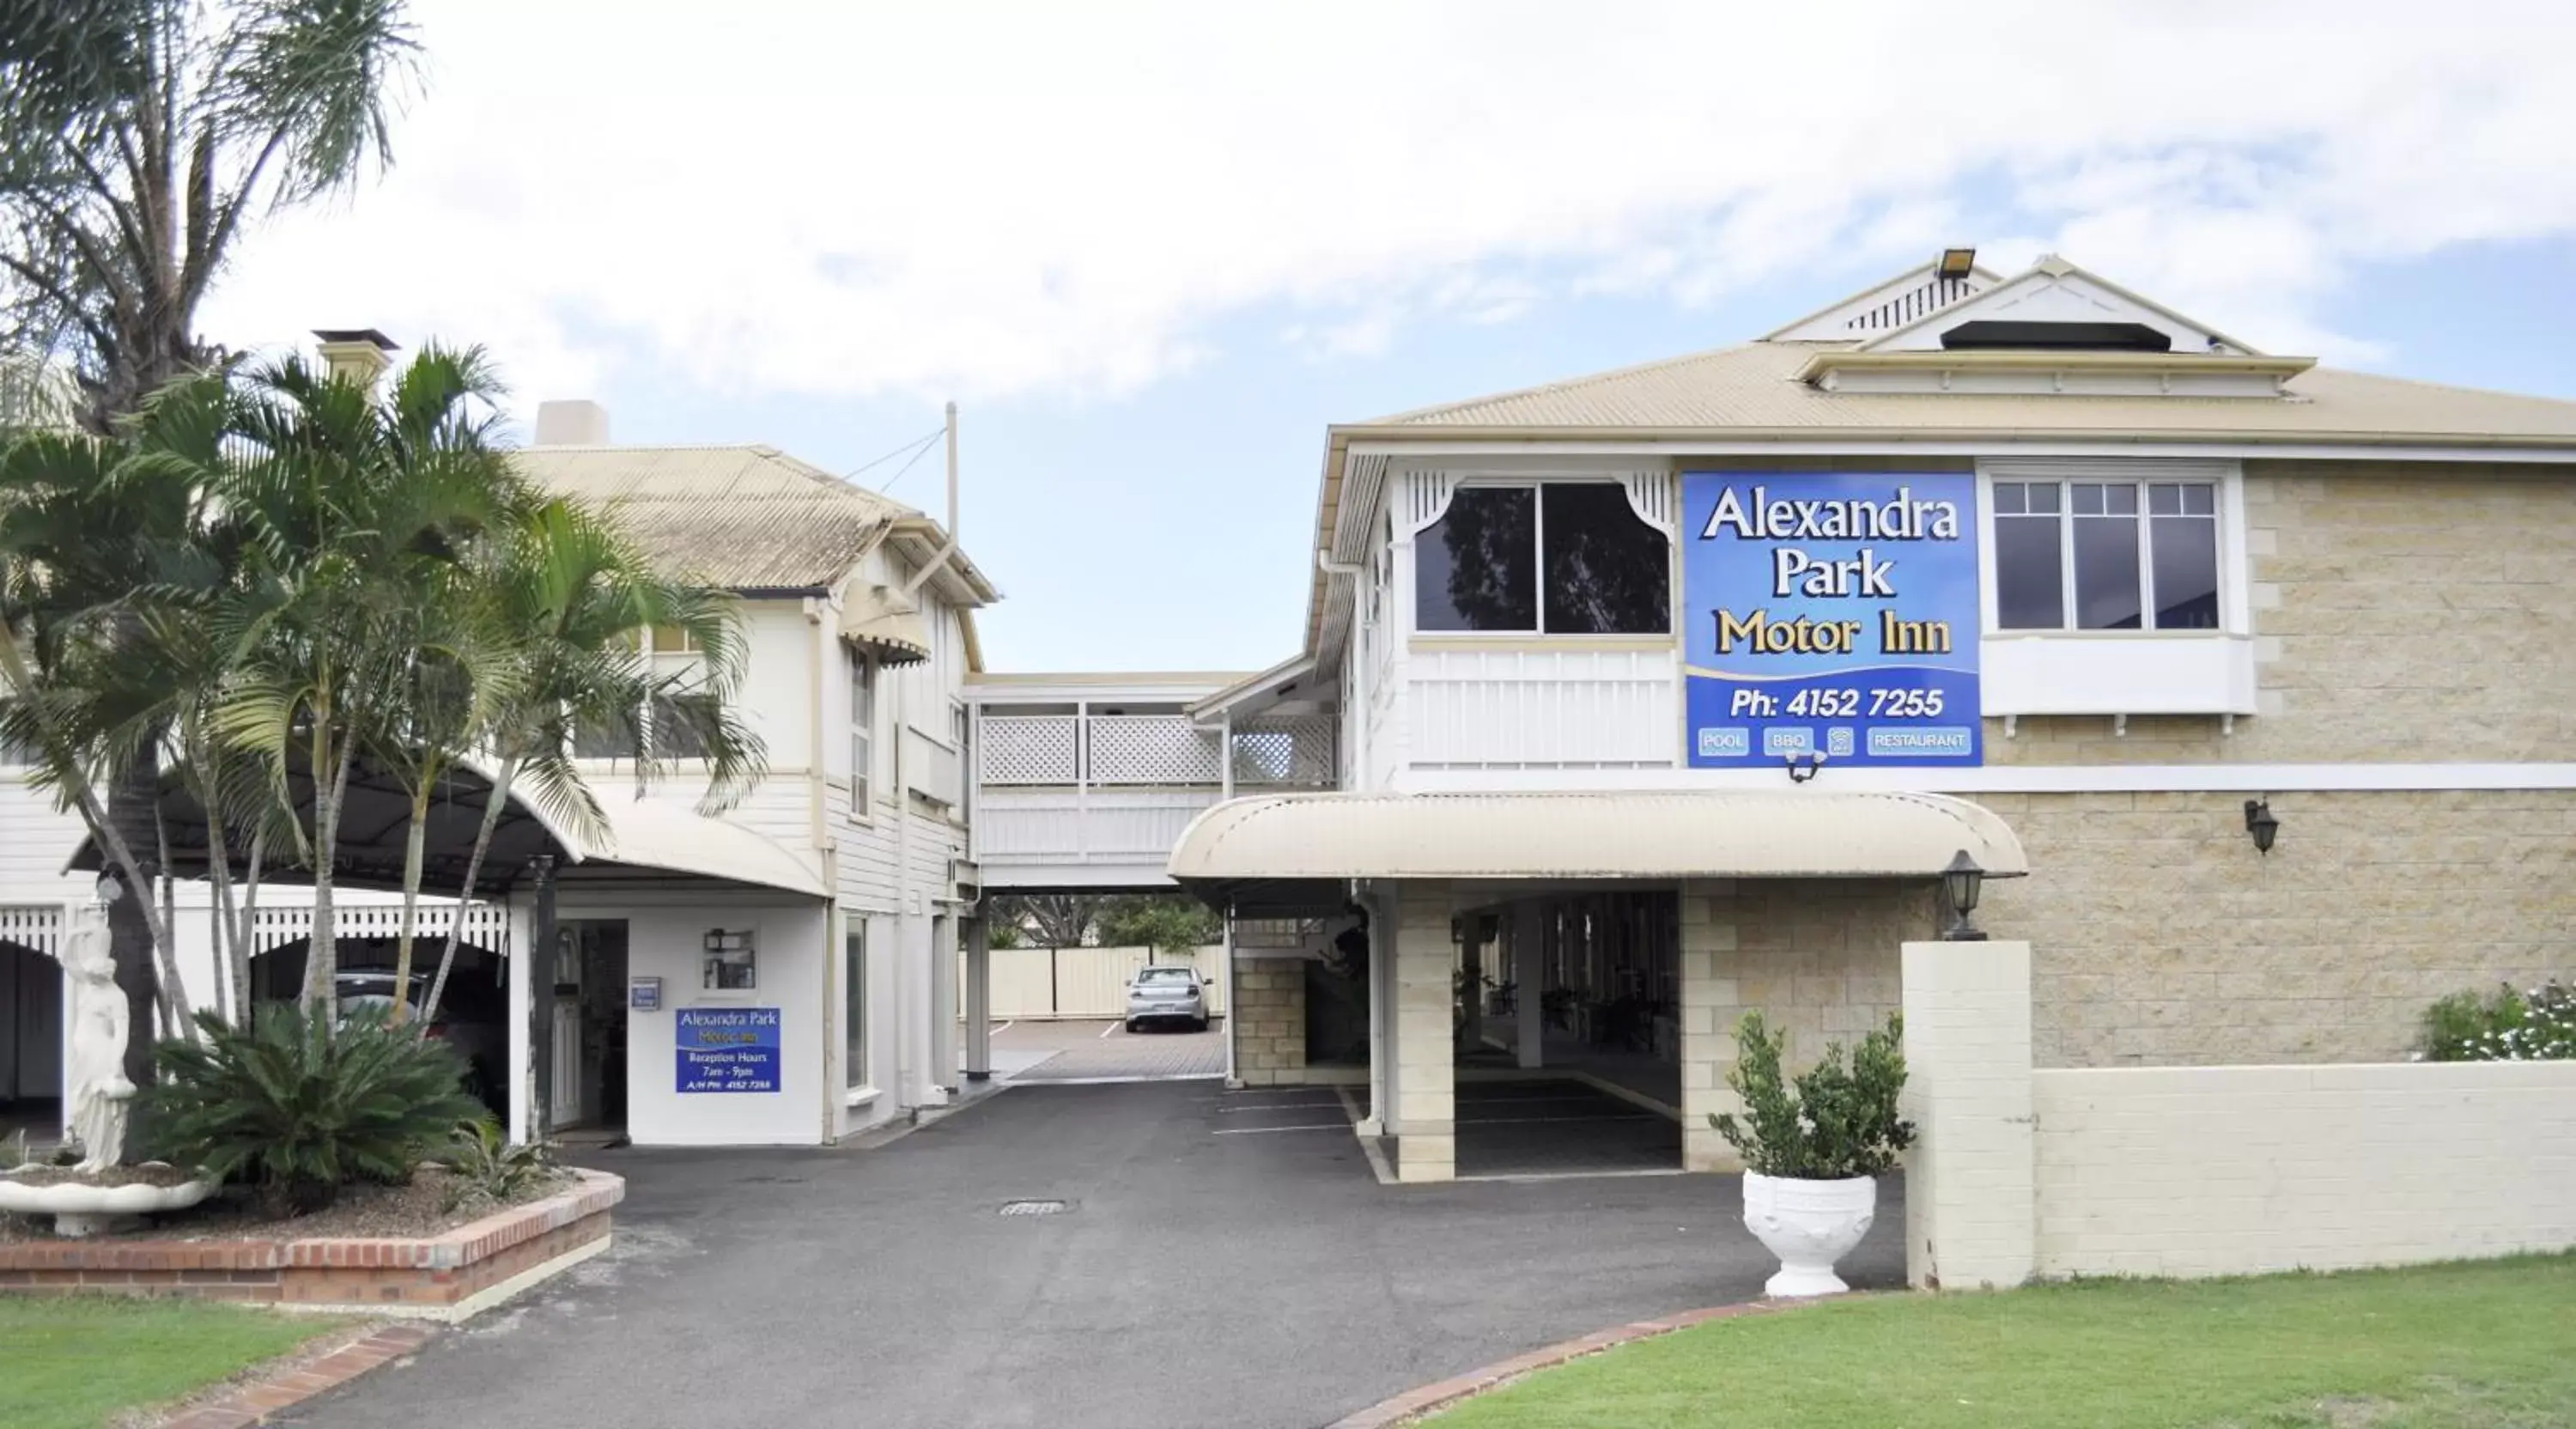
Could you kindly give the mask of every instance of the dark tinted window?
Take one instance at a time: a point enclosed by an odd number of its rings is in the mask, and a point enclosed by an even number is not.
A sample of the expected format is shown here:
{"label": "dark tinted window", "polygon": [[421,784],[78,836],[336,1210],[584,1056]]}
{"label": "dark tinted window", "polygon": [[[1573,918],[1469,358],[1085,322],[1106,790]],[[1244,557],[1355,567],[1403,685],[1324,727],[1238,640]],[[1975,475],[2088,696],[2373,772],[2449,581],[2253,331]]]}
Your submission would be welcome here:
{"label": "dark tinted window", "polygon": [[1455,491],[1447,512],[1415,538],[1416,590],[1416,628],[1425,631],[1533,631],[1537,630],[1536,493],[1530,488],[1470,488]]}
{"label": "dark tinted window", "polygon": [[699,758],[706,753],[701,730],[717,718],[717,704],[713,696],[688,695],[664,698],[656,702],[654,725],[654,744],[658,755],[664,758]]}
{"label": "dark tinted window", "polygon": [[1608,483],[1566,483],[1542,487],[1545,593],[1545,630],[1552,634],[1661,634],[1670,630],[1669,544],[1663,533],[1637,518],[1622,486]]}
{"label": "dark tinted window", "polygon": [[2065,622],[2062,533],[2058,484],[1999,482],[1993,486],[1995,557],[1998,627],[2004,629],[2062,629]]}

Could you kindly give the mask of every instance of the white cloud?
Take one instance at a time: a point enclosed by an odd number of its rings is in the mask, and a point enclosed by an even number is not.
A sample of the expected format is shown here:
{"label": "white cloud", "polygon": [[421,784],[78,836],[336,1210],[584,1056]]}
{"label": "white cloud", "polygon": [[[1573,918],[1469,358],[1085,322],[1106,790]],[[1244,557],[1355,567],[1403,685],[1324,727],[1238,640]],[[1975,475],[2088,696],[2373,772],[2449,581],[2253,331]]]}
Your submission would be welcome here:
{"label": "white cloud", "polygon": [[241,345],[352,322],[491,345],[529,397],[595,391],[638,369],[722,389],[795,395],[1127,392],[1205,358],[1211,322],[1262,305],[1307,310],[1283,338],[1330,353],[1379,351],[1411,320],[1504,321],[1552,298],[1608,289],[1696,303],[1821,263],[1860,281],[1942,241],[1986,239],[1989,255],[2050,247],[2264,346],[2368,360],[2378,350],[2318,316],[2356,267],[2470,241],[2576,229],[2576,90],[2562,76],[2576,11],[2455,5],[2429,25],[2419,2],[2301,9],[2192,4],[2121,7],[1983,4],[1964,25],[1957,7],[1444,4],[912,5],[421,0],[432,85],[399,127],[396,172],[339,206],[281,217],[255,237],[205,315],[208,332]]}

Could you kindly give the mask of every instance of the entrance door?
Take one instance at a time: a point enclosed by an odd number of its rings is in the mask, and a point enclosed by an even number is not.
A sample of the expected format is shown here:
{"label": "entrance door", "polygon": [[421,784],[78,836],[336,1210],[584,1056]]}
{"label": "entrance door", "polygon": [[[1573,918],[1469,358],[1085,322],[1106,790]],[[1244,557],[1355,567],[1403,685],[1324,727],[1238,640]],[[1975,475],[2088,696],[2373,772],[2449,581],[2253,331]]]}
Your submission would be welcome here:
{"label": "entrance door", "polygon": [[0,1136],[5,1136],[13,1125],[40,1127],[48,1135],[58,1118],[61,1083],[63,991],[60,968],[52,958],[20,943],[0,941]]}
{"label": "entrance door", "polygon": [[613,1131],[623,1130],[627,1111],[627,1033],[628,923],[621,919],[565,920],[558,955],[556,1077],[563,1096],[556,1119],[558,1127],[587,1127]]}

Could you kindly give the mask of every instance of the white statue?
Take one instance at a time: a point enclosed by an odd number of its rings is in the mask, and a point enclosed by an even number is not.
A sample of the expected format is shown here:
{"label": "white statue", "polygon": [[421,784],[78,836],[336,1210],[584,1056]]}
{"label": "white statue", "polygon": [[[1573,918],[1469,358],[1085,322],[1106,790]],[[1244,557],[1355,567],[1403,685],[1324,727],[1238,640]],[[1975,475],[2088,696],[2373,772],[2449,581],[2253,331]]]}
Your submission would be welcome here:
{"label": "white statue", "polygon": [[71,1130],[80,1142],[84,1157],[76,1169],[86,1172],[106,1171],[121,1161],[134,1085],[123,1074],[130,1025],[126,993],[117,986],[104,919],[83,919],[65,936],[58,958],[66,973],[70,1003],[68,1093]]}

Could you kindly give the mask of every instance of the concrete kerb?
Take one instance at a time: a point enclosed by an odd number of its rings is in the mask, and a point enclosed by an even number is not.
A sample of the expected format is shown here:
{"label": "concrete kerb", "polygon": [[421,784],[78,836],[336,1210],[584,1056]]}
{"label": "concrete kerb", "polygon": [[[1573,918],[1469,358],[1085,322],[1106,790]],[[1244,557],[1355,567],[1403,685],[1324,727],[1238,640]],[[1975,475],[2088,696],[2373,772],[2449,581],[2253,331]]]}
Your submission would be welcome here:
{"label": "concrete kerb", "polygon": [[1717,1320],[1761,1314],[1820,1302],[1762,1300],[1697,1310],[1612,1327],[1537,1349],[1390,1398],[1332,1422],[1324,1429],[1393,1429],[1505,1386],[1533,1373],[1611,1349]]}

